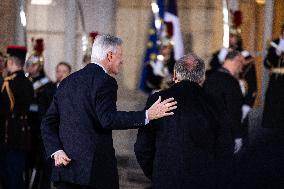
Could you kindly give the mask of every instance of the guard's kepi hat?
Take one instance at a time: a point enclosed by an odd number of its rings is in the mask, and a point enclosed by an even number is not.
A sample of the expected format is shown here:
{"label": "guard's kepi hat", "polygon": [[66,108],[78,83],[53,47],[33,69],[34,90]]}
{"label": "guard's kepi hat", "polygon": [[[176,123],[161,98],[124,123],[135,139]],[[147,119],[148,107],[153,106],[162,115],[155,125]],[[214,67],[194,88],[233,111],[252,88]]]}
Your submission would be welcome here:
{"label": "guard's kepi hat", "polygon": [[7,53],[8,57],[16,57],[23,61],[24,62],[26,57],[27,49],[25,46],[13,45],[9,45],[11,46],[7,46]]}

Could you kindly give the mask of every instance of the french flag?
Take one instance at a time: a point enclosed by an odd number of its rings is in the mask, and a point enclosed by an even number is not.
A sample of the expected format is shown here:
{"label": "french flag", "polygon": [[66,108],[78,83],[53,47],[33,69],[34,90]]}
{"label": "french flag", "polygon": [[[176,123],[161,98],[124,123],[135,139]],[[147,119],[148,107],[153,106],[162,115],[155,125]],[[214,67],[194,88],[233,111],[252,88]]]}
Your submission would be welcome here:
{"label": "french flag", "polygon": [[172,40],[174,44],[174,52],[175,60],[177,60],[183,56],[184,54],[184,48],[181,31],[180,28],[180,23],[177,12],[177,7],[176,0],[168,0],[164,16],[164,21],[167,22],[172,23],[173,27],[173,35]]}
{"label": "french flag", "polygon": [[[158,42],[161,38],[161,35],[155,26],[155,20],[153,16],[148,31],[148,38],[145,52],[143,61],[142,68],[141,76],[139,84],[139,89],[147,93],[152,93],[153,89],[157,89],[159,84],[156,77],[151,68],[151,64],[157,60],[157,55],[161,54],[159,53],[160,47]],[[177,6],[175,0],[155,0],[156,3],[159,9],[159,17],[164,21],[164,25],[162,25],[162,29],[166,26],[167,35],[171,37],[171,42],[173,43],[174,53],[174,59],[177,60],[184,55],[184,49],[180,27],[179,19],[177,16]]]}

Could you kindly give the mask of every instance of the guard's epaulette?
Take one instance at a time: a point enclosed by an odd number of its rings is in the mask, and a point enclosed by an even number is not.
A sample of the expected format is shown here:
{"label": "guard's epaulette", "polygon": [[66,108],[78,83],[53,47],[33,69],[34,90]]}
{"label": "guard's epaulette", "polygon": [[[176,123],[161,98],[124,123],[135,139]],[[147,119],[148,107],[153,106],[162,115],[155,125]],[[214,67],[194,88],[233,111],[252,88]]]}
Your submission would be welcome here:
{"label": "guard's epaulette", "polygon": [[34,90],[37,90],[45,85],[51,81],[46,77],[43,78],[33,83],[33,86]]}

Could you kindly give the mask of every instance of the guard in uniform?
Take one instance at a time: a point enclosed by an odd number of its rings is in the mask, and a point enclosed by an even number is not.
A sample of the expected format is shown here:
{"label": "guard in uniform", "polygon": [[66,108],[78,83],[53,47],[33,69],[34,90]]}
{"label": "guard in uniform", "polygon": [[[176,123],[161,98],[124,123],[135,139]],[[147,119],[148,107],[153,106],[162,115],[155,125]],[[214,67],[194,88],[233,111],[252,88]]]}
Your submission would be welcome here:
{"label": "guard in uniform", "polygon": [[3,81],[4,76],[6,75],[5,72],[6,72],[5,67],[5,58],[3,54],[2,53],[1,51],[0,54],[0,87]]}
{"label": "guard in uniform", "polygon": [[265,67],[270,70],[270,77],[265,99],[262,123],[262,127],[268,128],[269,132],[265,139],[265,143],[266,147],[271,159],[265,159],[269,166],[267,172],[271,172],[266,178],[271,178],[269,184],[272,188],[284,188],[283,180],[284,170],[284,163],[283,165],[284,157],[284,97],[284,23],[281,29],[281,37],[271,42],[268,51],[267,55],[264,62]]}
{"label": "guard in uniform", "polygon": [[266,94],[264,109],[263,115],[262,126],[268,128],[273,128],[277,129],[284,130],[284,23],[281,29],[281,38],[277,39],[270,43],[270,47],[269,47],[267,55],[264,62],[265,67],[270,70],[270,76],[269,85]]}
{"label": "guard in uniform", "polygon": [[249,135],[248,131],[249,129],[249,113],[251,110],[253,108],[257,93],[257,84],[256,71],[254,58],[248,51],[244,50],[241,53],[244,58],[242,67],[242,70],[238,78],[242,93],[244,98],[242,108],[242,119],[243,139],[243,143],[244,143],[243,147],[247,147]]}
{"label": "guard in uniform", "polygon": [[147,74],[146,79],[147,77],[146,86],[147,92],[148,92],[152,93],[157,91],[166,89],[170,87],[173,83],[172,79],[175,61],[174,56],[173,45],[172,45],[170,40],[168,39],[164,39],[161,44],[160,51],[158,56],[162,56],[163,58],[161,59],[157,58],[157,60],[154,64],[154,62],[150,62],[147,66]]}
{"label": "guard in uniform", "polygon": [[225,58],[228,53],[228,51],[235,50],[239,51],[240,52],[243,50],[242,45],[242,41],[240,35],[233,29],[231,29],[229,39],[229,48],[226,48],[224,47],[214,53],[213,54],[211,59],[209,63],[210,67],[210,70],[207,71],[206,75],[208,75],[213,72],[219,69],[223,65]]}
{"label": "guard in uniform", "polygon": [[22,46],[8,46],[7,51],[8,57],[6,67],[8,74],[4,79],[0,89],[1,90],[0,97],[0,153],[0,174],[3,185],[3,189],[24,189],[24,184],[23,175],[25,167],[26,157],[26,152],[30,149],[31,145],[30,141],[31,129],[27,121],[27,115],[29,107],[31,103],[34,91],[33,90],[32,84],[25,76],[23,69],[26,53],[26,47]]}
{"label": "guard in uniform", "polygon": [[0,77],[1,77],[5,67],[5,63],[4,56],[1,51],[0,53]]}
{"label": "guard in uniform", "polygon": [[44,59],[43,55],[44,47],[44,43],[43,39],[36,39],[34,43],[34,50],[27,60],[26,63],[26,74],[32,83],[35,92],[33,96],[33,100],[31,105],[30,105],[28,117],[29,124],[32,126],[32,141],[33,147],[32,152],[29,158],[29,167],[32,168],[32,172],[30,180],[30,187],[43,189],[46,188],[50,188],[49,176],[50,168],[49,164],[45,161],[44,154],[44,149],[40,134],[40,126],[42,118],[48,109],[53,97],[53,95],[56,89],[56,85],[45,75],[44,70]]}
{"label": "guard in uniform", "polygon": [[[145,86],[144,91],[148,93],[152,93],[169,88],[170,86],[174,84],[172,80],[174,68],[175,60],[174,56],[173,33],[173,26],[172,22],[165,22],[163,26],[164,26],[164,28],[162,32],[160,41],[157,45],[158,50],[157,55],[153,54],[149,56],[149,60],[145,68]],[[148,45],[152,46],[152,45],[151,41]]]}

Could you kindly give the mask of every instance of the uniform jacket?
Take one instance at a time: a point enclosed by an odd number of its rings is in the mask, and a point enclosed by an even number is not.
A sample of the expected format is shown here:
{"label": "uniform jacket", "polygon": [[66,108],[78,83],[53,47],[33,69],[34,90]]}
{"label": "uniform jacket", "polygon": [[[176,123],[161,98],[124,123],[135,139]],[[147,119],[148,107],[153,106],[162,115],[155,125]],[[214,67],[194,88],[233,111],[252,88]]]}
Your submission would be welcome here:
{"label": "uniform jacket", "polygon": [[[30,127],[27,123],[27,115],[30,104],[32,100],[33,94],[33,90],[31,82],[26,78],[23,71],[18,71],[10,75],[15,75],[15,79],[9,80],[9,86],[14,97],[15,104],[12,112],[10,108],[11,103],[8,96],[6,88],[0,94],[0,134],[0,146],[8,148],[24,150],[30,148]],[[1,90],[4,83],[2,81]]]}
{"label": "uniform jacket", "polygon": [[[262,126],[268,128],[273,128],[277,129],[284,130],[283,124],[284,122],[284,86],[284,75],[282,74],[277,74],[271,73],[270,75],[269,84],[266,93],[263,115]],[[265,67],[269,69],[278,68],[284,69],[284,55],[280,56],[277,55],[274,47],[269,47],[268,52],[264,62]],[[278,39],[273,41],[275,42],[274,43],[278,44],[280,40]]]}
{"label": "uniform jacket", "polygon": [[244,104],[249,105],[247,106],[253,107],[256,98],[257,90],[257,83],[256,72],[255,63],[250,63],[250,64],[246,66],[243,68],[243,72],[241,75],[241,79],[243,79],[246,83],[247,86],[245,87],[247,88],[246,93],[244,96]]}
{"label": "uniform jacket", "polygon": [[[51,82],[52,81],[48,81],[48,78],[45,76],[44,72],[41,72],[39,76],[34,78],[30,78],[33,84],[35,92],[34,96],[33,97],[32,103],[29,110],[28,119],[29,123],[32,127],[32,131],[34,138],[33,138],[35,145],[37,145],[40,135],[40,126],[42,119],[43,116],[46,112],[52,100],[56,89],[56,85]],[[45,78],[48,82],[43,84],[38,85],[41,87],[35,87],[37,85],[34,83],[39,83],[40,81],[44,79]]]}

